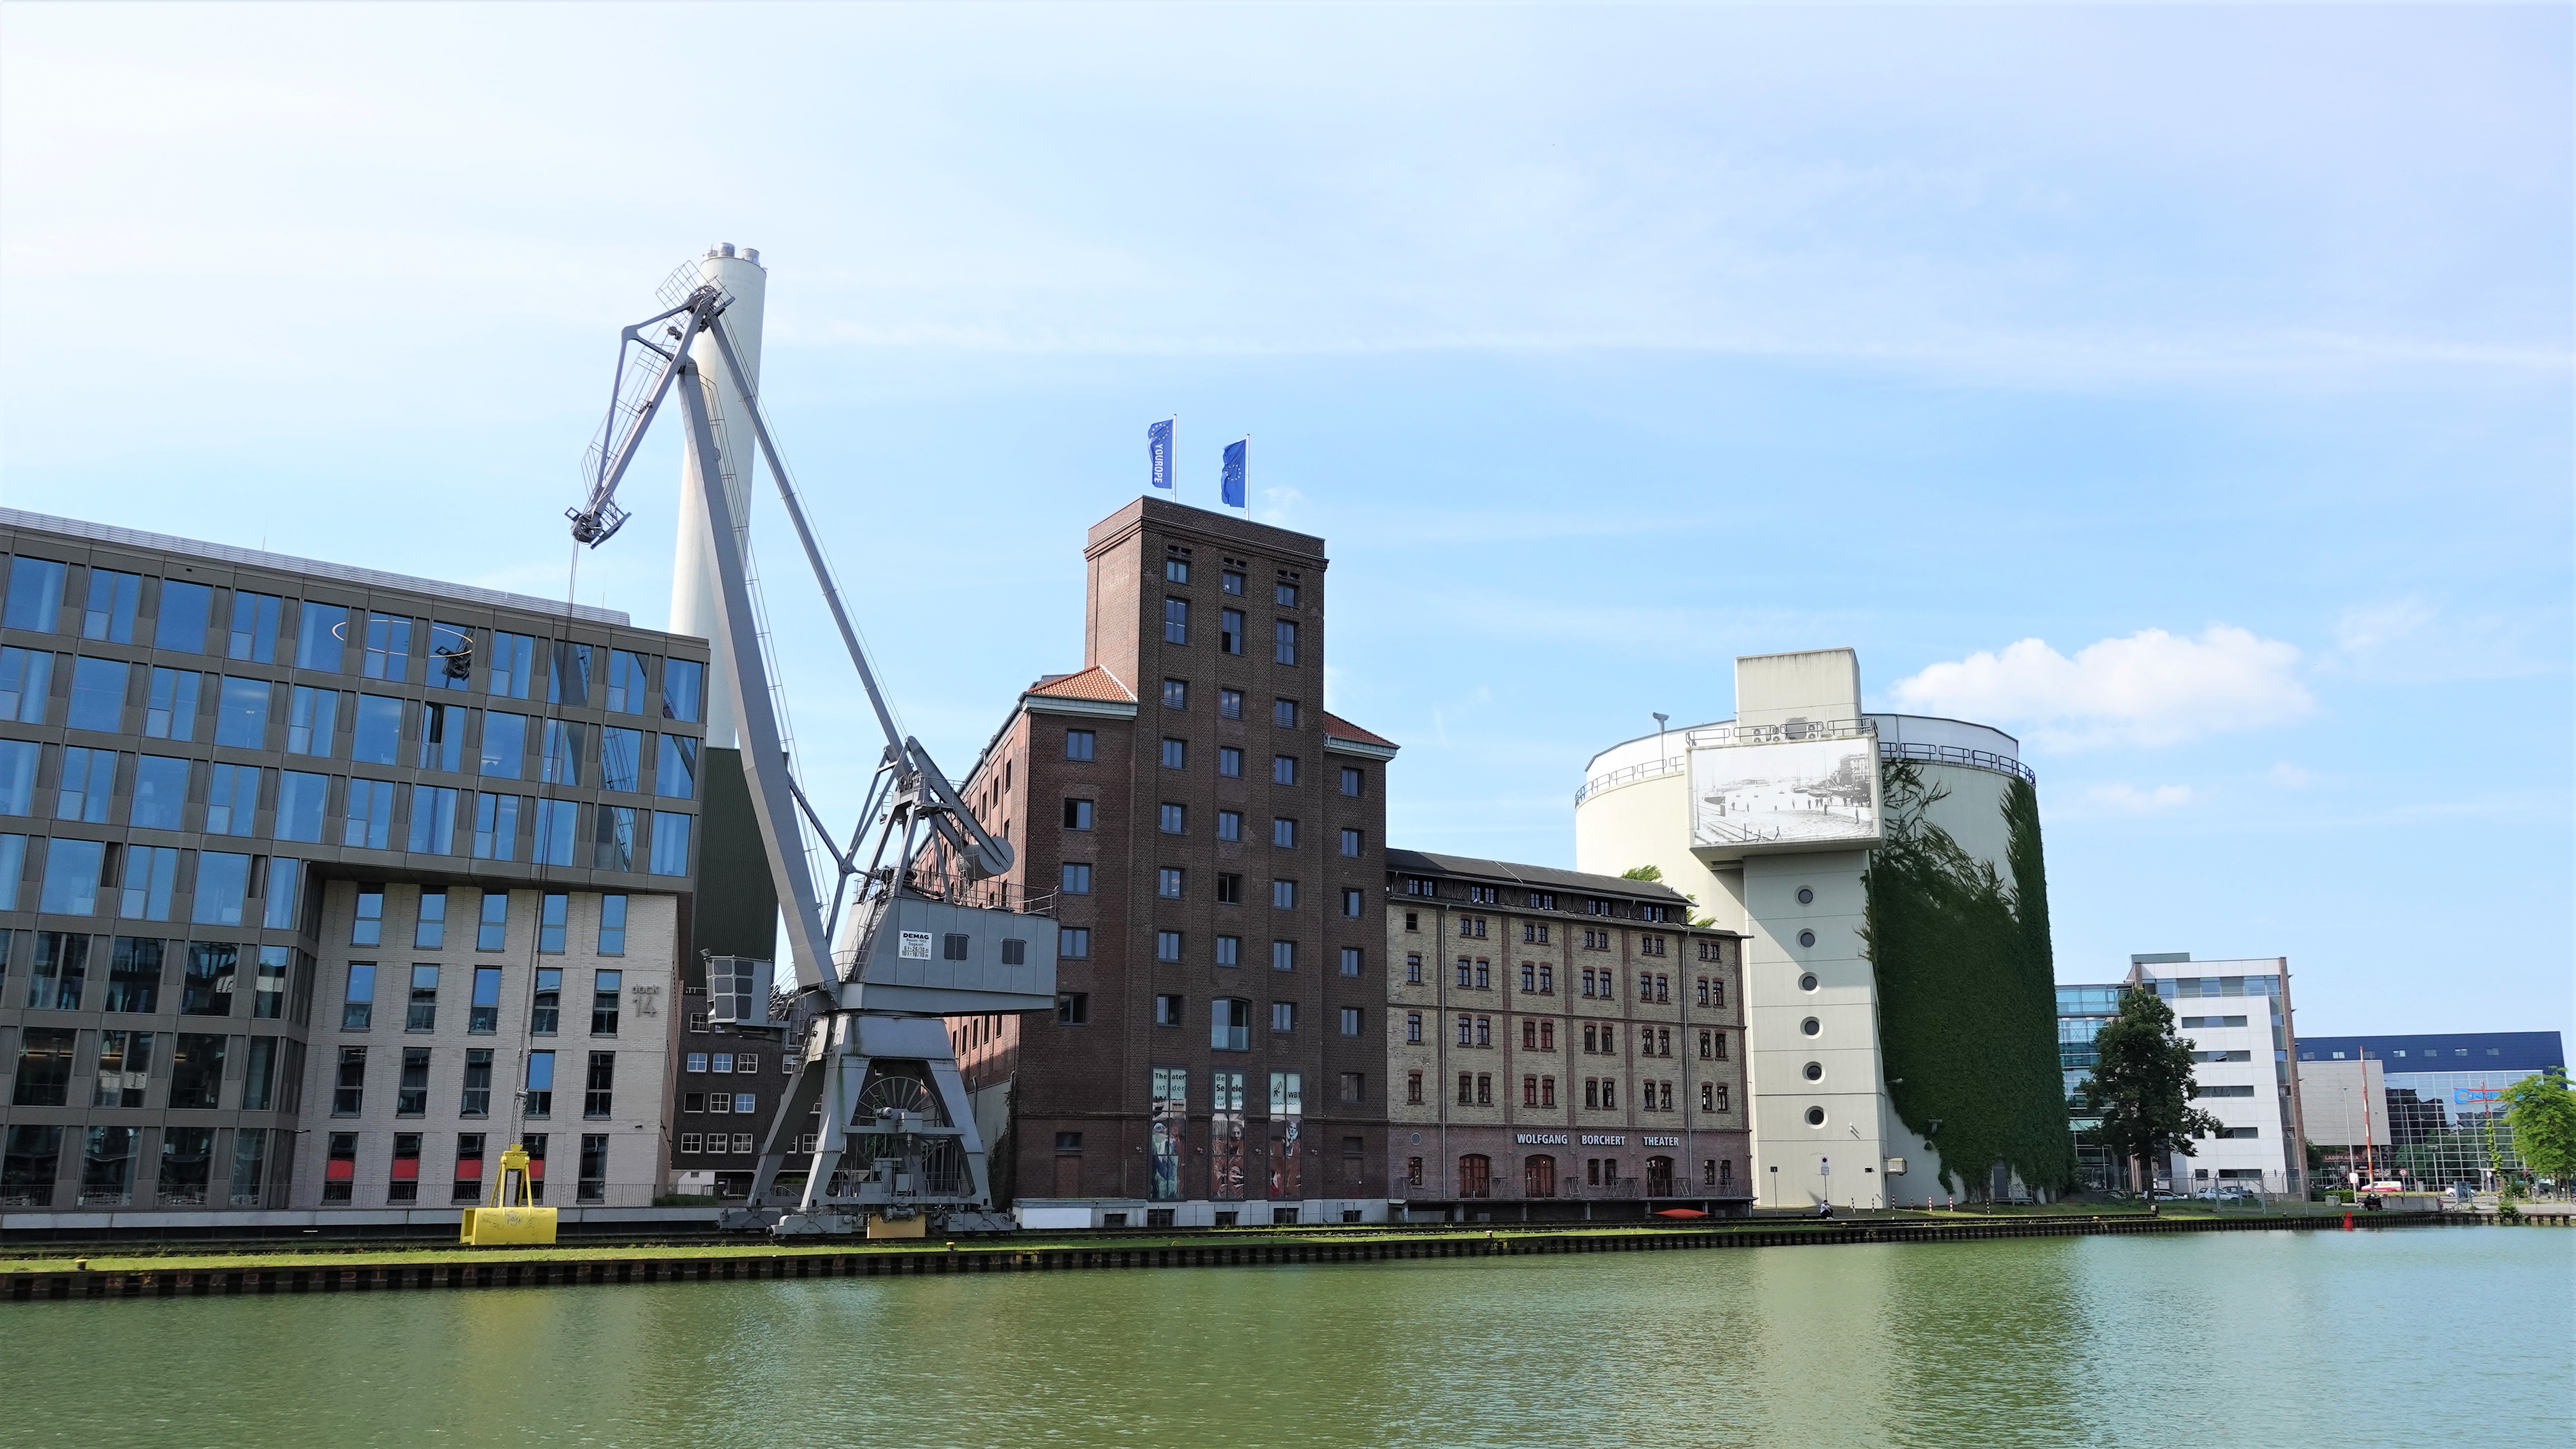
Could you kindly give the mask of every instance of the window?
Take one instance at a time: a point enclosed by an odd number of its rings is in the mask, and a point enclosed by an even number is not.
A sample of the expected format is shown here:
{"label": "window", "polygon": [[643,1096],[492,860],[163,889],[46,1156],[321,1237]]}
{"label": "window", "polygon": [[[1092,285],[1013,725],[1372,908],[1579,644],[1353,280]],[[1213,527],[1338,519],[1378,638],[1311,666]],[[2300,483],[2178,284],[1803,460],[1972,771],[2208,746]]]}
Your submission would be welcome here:
{"label": "window", "polygon": [[290,709],[286,743],[286,752],[326,757],[332,753],[332,738],[340,694],[336,691],[297,685],[290,690]]}
{"label": "window", "polygon": [[557,1034],[559,1026],[562,968],[538,968],[535,975],[530,1028],[531,1034],[549,1036]]}
{"label": "window", "polygon": [[1087,993],[1059,993],[1056,1000],[1056,1019],[1059,1024],[1068,1025],[1087,1024]]}
{"label": "window", "polygon": [[1155,998],[1154,1025],[1166,1027],[1179,1027],[1185,1024],[1185,998],[1177,994],[1158,994]]}
{"label": "window", "polygon": [[1363,854],[1363,836],[1361,830],[1346,828],[1339,832],[1339,853],[1346,858],[1357,858]]}
{"label": "window", "polygon": [[[584,1134],[581,1138],[575,1201],[582,1203],[600,1203],[605,1201],[609,1136],[605,1134]],[[738,1146],[748,1149],[737,1134]]]}
{"label": "window", "polygon": [[1284,729],[1293,729],[1298,726],[1300,717],[1300,707],[1297,701],[1285,698],[1279,698],[1274,700],[1274,710],[1273,721],[1275,726]]}
{"label": "window", "polygon": [[1222,967],[1238,967],[1240,963],[1241,938],[1234,935],[1218,935],[1215,939],[1215,965]]}
{"label": "window", "polygon": [[1240,778],[1243,772],[1243,752],[1240,748],[1220,746],[1218,750],[1218,772],[1221,777]]}
{"label": "window", "polygon": [[1274,817],[1272,836],[1272,843],[1275,848],[1294,848],[1296,844],[1297,823],[1293,818],[1283,817]]}
{"label": "window", "polygon": [[1094,802],[1090,800],[1069,798],[1064,801],[1063,816],[1063,825],[1065,829],[1087,831],[1094,828]]}
{"label": "window", "polygon": [[613,1111],[613,1083],[615,1054],[611,1052],[589,1052],[584,1087],[584,1117],[593,1119],[609,1117]]}
{"label": "window", "polygon": [[1705,962],[1716,962],[1722,959],[1720,942],[1710,941],[1702,941],[1697,944],[1697,955],[1699,960]]}
{"label": "window", "polygon": [[410,1033],[435,1031],[439,967],[431,964],[416,964],[411,968],[409,989],[406,1000],[405,1030]]}
{"label": "window", "polygon": [[619,1028],[619,1009],[622,986],[622,970],[600,970],[595,973],[591,1036],[615,1036]]}
{"label": "window", "polygon": [[1541,994],[1553,994],[1552,978],[1553,970],[1551,963],[1541,962],[1538,966],[1538,978],[1537,991]]}
{"label": "window", "polygon": [[352,1031],[370,1029],[375,985],[375,962],[348,962],[344,998],[342,1029]]}
{"label": "window", "polygon": [[[1366,1101],[1365,1073],[1347,1072],[1339,1074],[1340,1100],[1347,1104],[1360,1104]],[[1347,1159],[1360,1157],[1364,1151],[1363,1138],[1346,1136],[1343,1140],[1343,1155]],[[1345,1164],[1356,1171],[1357,1163]]]}
{"label": "window", "polygon": [[1235,998],[1217,998],[1211,1002],[1211,1047],[1218,1050],[1249,1051],[1249,1025],[1251,1001]]}
{"label": "window", "polygon": [[1456,985],[1463,989],[1471,988],[1474,984],[1471,958],[1461,957],[1456,960]]}
{"label": "window", "polygon": [[1166,678],[1162,683],[1161,697],[1163,706],[1167,709],[1176,711],[1187,710],[1187,681],[1176,678]]}
{"label": "window", "polygon": [[1177,597],[1168,597],[1164,600],[1162,637],[1164,642],[1175,645],[1186,645],[1188,641],[1188,628],[1189,606],[1187,600]]}
{"label": "window", "polygon": [[5,611],[0,613],[0,623],[13,628],[49,633],[56,631],[68,568],[63,563],[21,555],[12,560]]}
{"label": "window", "polygon": [[1061,959],[1087,959],[1090,955],[1090,929],[1080,927],[1064,927],[1059,932],[1059,955]]}
{"label": "window", "polygon": [[1363,974],[1363,949],[1358,947],[1343,947],[1339,954],[1340,974],[1345,977],[1357,978]]}
{"label": "window", "polygon": [[700,721],[705,665],[701,662],[671,658],[664,661],[663,716],[668,719],[691,722]]}
{"label": "window", "polygon": [[516,858],[519,813],[525,797],[482,792],[475,794],[475,816],[473,856],[478,859],[512,860]]}
{"label": "window", "polygon": [[[1540,910],[1556,910],[1556,899],[1553,893],[1530,891],[1527,895],[1527,902],[1530,908]],[[1547,926],[1541,925],[1537,927],[1539,933],[1536,939],[1541,942],[1547,941]]]}
{"label": "window", "polygon": [[1180,803],[1163,802],[1159,811],[1159,827],[1162,833],[1177,835],[1186,833],[1186,806]]}
{"label": "window", "polygon": [[1460,1014],[1455,1018],[1456,1044],[1462,1047],[1473,1045],[1473,1028],[1474,1018],[1466,1014]]}
{"label": "window", "polygon": [[1071,761],[1090,761],[1095,758],[1096,746],[1096,734],[1093,730],[1068,729],[1066,733],[1064,758]]}
{"label": "window", "polygon": [[344,1046],[340,1048],[334,1088],[332,1116],[357,1116],[363,1109],[364,1076],[367,1048],[363,1046]]}
{"label": "window", "polygon": [[1298,626],[1294,621],[1280,620],[1275,622],[1274,643],[1274,659],[1277,664],[1294,667],[1298,662]]}
{"label": "window", "polygon": [[[1220,648],[1223,653],[1240,656],[1244,653],[1245,613],[1239,609],[1221,609],[1220,622]],[[1236,697],[1239,717],[1240,693]]]}
{"label": "window", "polygon": [[[659,741],[654,792],[657,796],[681,799],[694,799],[700,741],[694,737],[664,733],[658,736]],[[489,730],[488,720],[502,716],[487,716],[487,735]]]}
{"label": "window", "polygon": [[[54,657],[51,653],[0,647],[0,719],[33,724],[45,724]],[[158,696],[163,677],[180,678],[172,671],[155,669],[156,712],[147,716],[147,733],[159,737],[169,737],[168,709]],[[197,675],[185,674],[192,692]],[[193,717],[193,702],[188,714]]]}
{"label": "window", "polygon": [[1061,890],[1068,894],[1090,894],[1092,889],[1092,867],[1089,863],[1065,862],[1060,865]]}
{"label": "window", "polygon": [[607,894],[600,897],[600,923],[597,941],[597,954],[605,956],[620,956],[624,954],[629,898],[623,894]]}
{"label": "window", "polygon": [[1465,1154],[1460,1157],[1458,1167],[1459,1197],[1469,1199],[1482,1199],[1491,1196],[1490,1173],[1490,1160],[1485,1154]]}
{"label": "window", "polygon": [[94,567],[89,571],[86,607],[83,614],[83,638],[131,644],[141,582],[140,575]]}
{"label": "window", "polygon": [[1340,1034],[1345,1037],[1357,1037],[1362,1035],[1362,1009],[1355,1007],[1343,1007],[1339,1013]]}
{"label": "window", "polygon": [[1181,899],[1184,893],[1185,872],[1181,867],[1164,867],[1157,870],[1157,893],[1162,899]]}
{"label": "window", "polygon": [[[110,733],[120,731],[129,666],[121,661],[77,657],[74,662],[73,682],[67,723],[71,728]],[[257,689],[257,731],[264,736],[269,690],[266,684],[255,681],[244,681]],[[234,740],[224,740],[219,729],[219,743],[243,743],[238,729]],[[250,739],[249,747],[260,748],[259,739]]]}
{"label": "window", "polygon": [[1188,584],[1190,575],[1190,566],[1187,558],[1177,557],[1170,557],[1165,560],[1164,575],[1167,582],[1179,584]]}
{"label": "window", "polygon": [[1293,785],[1297,783],[1298,775],[1298,757],[1283,754],[1274,757],[1273,778],[1274,783],[1280,785]]}
{"label": "window", "polygon": [[1292,879],[1278,878],[1273,881],[1271,891],[1272,906],[1276,909],[1294,909],[1296,905],[1297,891],[1297,882]]}
{"label": "window", "polygon": [[1165,962],[1178,962],[1183,959],[1184,943],[1184,933],[1179,931],[1158,931],[1156,939],[1156,959]]}
{"label": "window", "polygon": [[1473,1106],[1473,1074],[1462,1072],[1457,1075],[1457,1091],[1456,1104],[1462,1106]]}
{"label": "window", "polygon": [[430,1049],[425,1047],[408,1047],[404,1049],[398,1081],[395,1112],[398,1117],[416,1117],[426,1115],[427,1108]]}
{"label": "window", "polygon": [[1406,957],[1407,983],[1411,985],[1424,985],[1422,970],[1423,963],[1421,952],[1409,952]]}
{"label": "window", "polygon": [[1178,770],[1186,767],[1187,742],[1179,738],[1166,737],[1160,741],[1160,761],[1163,768]]}
{"label": "window", "polygon": [[1421,1012],[1408,1012],[1406,1018],[1406,1043],[1411,1044],[1423,1044],[1423,1018]]}
{"label": "window", "polygon": [[612,713],[640,714],[645,712],[647,697],[647,656],[613,649],[610,653],[605,695],[605,708]]}
{"label": "window", "polygon": [[1272,947],[1271,958],[1272,969],[1279,971],[1294,971],[1296,964],[1296,942],[1287,940],[1275,940]]}

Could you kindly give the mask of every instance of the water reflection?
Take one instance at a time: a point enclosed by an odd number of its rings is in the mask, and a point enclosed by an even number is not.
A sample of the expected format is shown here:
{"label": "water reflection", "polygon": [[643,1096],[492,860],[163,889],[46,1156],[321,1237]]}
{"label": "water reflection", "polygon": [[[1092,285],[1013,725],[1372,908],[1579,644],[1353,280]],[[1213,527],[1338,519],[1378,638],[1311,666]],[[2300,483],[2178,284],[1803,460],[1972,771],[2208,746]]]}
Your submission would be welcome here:
{"label": "water reflection", "polygon": [[2576,1382],[2569,1365],[2576,1234],[2500,1229],[2059,1240],[1311,1267],[83,1304],[11,1309],[13,1387],[0,1438],[90,1443],[733,1445],[737,1443],[1396,1445],[2271,1445],[2329,1436],[2341,1444],[2419,1442],[2437,1425],[2563,1425]]}

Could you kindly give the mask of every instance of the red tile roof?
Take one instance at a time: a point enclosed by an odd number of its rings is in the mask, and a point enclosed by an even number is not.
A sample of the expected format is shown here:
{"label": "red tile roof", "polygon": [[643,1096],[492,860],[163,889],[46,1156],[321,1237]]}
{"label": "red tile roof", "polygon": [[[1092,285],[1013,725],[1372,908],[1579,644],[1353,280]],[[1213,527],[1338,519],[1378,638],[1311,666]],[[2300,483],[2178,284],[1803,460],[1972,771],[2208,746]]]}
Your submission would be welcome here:
{"label": "red tile roof", "polygon": [[1024,692],[1030,695],[1134,704],[1136,697],[1103,668],[1095,666],[1078,672],[1043,676]]}
{"label": "red tile roof", "polygon": [[1399,748],[1396,743],[1350,723],[1328,712],[1323,712],[1323,726],[1326,736],[1389,748]]}

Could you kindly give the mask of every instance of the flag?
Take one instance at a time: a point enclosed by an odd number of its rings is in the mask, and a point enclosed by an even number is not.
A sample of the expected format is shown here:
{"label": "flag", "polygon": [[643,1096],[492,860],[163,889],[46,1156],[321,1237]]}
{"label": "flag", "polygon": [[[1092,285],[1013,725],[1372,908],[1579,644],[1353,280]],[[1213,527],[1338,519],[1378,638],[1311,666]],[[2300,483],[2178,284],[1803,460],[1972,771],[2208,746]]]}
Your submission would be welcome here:
{"label": "flag", "polygon": [[1148,431],[1149,475],[1151,486],[1160,489],[1174,488],[1174,480],[1171,468],[1174,420],[1164,420],[1150,425]]}
{"label": "flag", "polygon": [[1223,453],[1221,494],[1224,505],[1231,507],[1244,507],[1246,497],[1246,456],[1248,445],[1248,438],[1227,446]]}

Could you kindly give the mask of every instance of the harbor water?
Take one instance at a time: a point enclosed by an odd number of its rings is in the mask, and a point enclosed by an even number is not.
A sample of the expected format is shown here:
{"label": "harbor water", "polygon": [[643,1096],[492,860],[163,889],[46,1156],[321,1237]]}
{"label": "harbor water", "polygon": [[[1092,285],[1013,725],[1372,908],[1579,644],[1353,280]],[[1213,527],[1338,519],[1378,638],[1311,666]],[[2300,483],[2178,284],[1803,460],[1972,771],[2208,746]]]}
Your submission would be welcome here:
{"label": "harbor water", "polygon": [[530,1444],[624,1446],[855,1445],[2206,1445],[2567,1443],[2576,1429],[2576,1232],[2479,1228],[2080,1238],[1242,1268],[21,1304],[0,1309],[0,1443],[106,1445]]}

